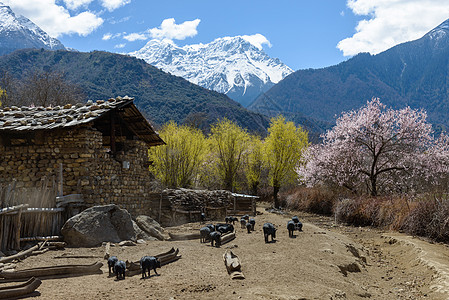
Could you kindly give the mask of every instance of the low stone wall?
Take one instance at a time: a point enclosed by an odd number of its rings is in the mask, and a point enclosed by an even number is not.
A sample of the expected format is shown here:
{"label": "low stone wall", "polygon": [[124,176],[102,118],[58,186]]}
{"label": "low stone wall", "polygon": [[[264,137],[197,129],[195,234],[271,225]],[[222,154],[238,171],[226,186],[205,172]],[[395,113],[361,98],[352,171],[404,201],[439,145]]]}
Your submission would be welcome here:
{"label": "low stone wall", "polygon": [[158,193],[152,193],[148,196],[147,201],[149,209],[149,215],[161,224],[165,226],[170,226],[182,224],[189,222],[196,222],[201,220],[201,213],[204,212],[207,219],[214,220],[224,220],[227,211],[227,207],[233,202],[233,197],[231,192],[223,190],[212,191],[204,190],[174,189],[168,189]]}

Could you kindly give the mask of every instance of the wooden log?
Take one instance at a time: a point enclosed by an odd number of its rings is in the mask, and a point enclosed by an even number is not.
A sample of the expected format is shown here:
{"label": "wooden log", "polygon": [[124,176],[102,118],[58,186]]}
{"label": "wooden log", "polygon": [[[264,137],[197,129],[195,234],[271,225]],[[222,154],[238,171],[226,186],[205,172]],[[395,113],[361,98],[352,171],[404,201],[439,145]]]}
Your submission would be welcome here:
{"label": "wooden log", "polygon": [[39,277],[60,275],[58,276],[74,275],[101,274],[103,272],[99,269],[104,265],[100,262],[98,262],[88,265],[67,265],[57,266],[41,267],[35,268],[16,271],[4,271],[0,272],[0,277],[8,279],[16,279],[33,277]]}
{"label": "wooden log", "polygon": [[200,233],[182,234],[178,234],[168,233],[168,234],[172,241],[173,240],[188,240],[199,239],[200,237]]}
{"label": "wooden log", "polygon": [[50,242],[47,242],[48,247],[54,247],[58,249],[62,249],[66,247],[67,245],[67,243],[66,242],[48,241]]}
{"label": "wooden log", "polygon": [[14,269],[16,266],[16,264],[12,263],[4,263],[6,264],[1,263],[0,266],[0,271],[8,269]]}
{"label": "wooden log", "polygon": [[105,246],[105,253],[103,258],[106,260],[108,260],[110,256],[110,242],[107,242]]}
{"label": "wooden log", "polygon": [[224,235],[221,236],[221,244],[224,244],[229,242],[233,240],[236,236],[235,231],[231,233],[228,233]]}
{"label": "wooden log", "polygon": [[28,204],[23,204],[15,206],[0,209],[0,215],[7,214],[14,214],[18,212],[21,209],[25,208],[29,206]]}
{"label": "wooden log", "polygon": [[236,255],[229,249],[224,253],[223,258],[228,274],[230,274],[232,279],[243,279],[245,278],[242,272],[241,271],[241,264],[239,259],[237,255]]}
{"label": "wooden log", "polygon": [[37,236],[33,237],[26,237],[20,238],[21,243],[22,242],[39,241],[61,241],[63,238],[63,236],[49,236],[45,237],[41,236]]}
{"label": "wooden log", "polygon": [[[162,253],[154,256],[159,259],[161,263],[161,267],[177,260],[181,258],[181,255],[178,255],[179,251],[179,249],[177,249],[171,248],[168,252]],[[140,261],[136,261],[138,262],[127,262],[127,269],[126,274],[127,276],[131,276],[136,275],[141,273],[140,265]]]}
{"label": "wooden log", "polygon": [[30,256],[34,256],[42,254],[47,252],[51,249],[49,248],[45,248],[47,249],[33,251],[30,255]]}
{"label": "wooden log", "polygon": [[52,258],[55,259],[70,258],[79,259],[90,259],[94,258],[97,259],[102,258],[101,256],[89,255],[59,255],[61,256],[56,256]]}
{"label": "wooden log", "polygon": [[21,287],[29,285],[32,281],[34,281],[35,278],[33,277],[21,283],[16,285],[6,286],[0,286],[0,291],[9,289],[14,288]]}
{"label": "wooden log", "polygon": [[34,251],[39,249],[39,245],[36,245],[24,251],[22,251],[14,255],[9,256],[0,258],[0,263],[5,263],[10,262],[14,260],[23,258],[25,257]]}
{"label": "wooden log", "polygon": [[24,212],[21,212],[25,214],[34,213],[57,213],[65,211],[65,208],[61,207],[62,208],[28,208],[22,211]]}
{"label": "wooden log", "polygon": [[177,209],[173,209],[174,212],[184,214],[192,214],[192,213],[196,214],[200,214],[202,212],[200,211],[189,211]]}
{"label": "wooden log", "polygon": [[43,250],[41,249],[47,244],[48,240],[46,240],[42,243],[41,244],[39,248],[39,250]]}
{"label": "wooden log", "polygon": [[56,206],[57,208],[67,206],[68,204],[79,203],[84,203],[84,201],[82,195],[83,194],[72,194],[68,195],[59,197],[56,197]]}
{"label": "wooden log", "polygon": [[31,277],[27,282],[20,284],[12,286],[0,288],[0,299],[5,299],[15,297],[20,297],[34,292],[41,284],[41,280],[37,278]]}

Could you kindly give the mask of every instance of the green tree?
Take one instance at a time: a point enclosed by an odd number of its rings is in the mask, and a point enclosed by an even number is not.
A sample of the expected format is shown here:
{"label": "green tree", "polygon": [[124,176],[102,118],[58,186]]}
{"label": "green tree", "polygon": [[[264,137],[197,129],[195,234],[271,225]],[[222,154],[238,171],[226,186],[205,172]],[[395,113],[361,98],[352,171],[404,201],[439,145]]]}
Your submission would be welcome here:
{"label": "green tree", "polygon": [[200,130],[187,126],[179,126],[172,121],[163,126],[160,135],[167,145],[150,148],[149,153],[150,158],[153,162],[150,168],[157,178],[161,180],[164,185],[171,188],[182,187],[188,187],[193,184],[199,170],[198,170],[203,160],[206,147],[206,142],[205,137]]}
{"label": "green tree", "polygon": [[293,122],[287,122],[284,116],[280,115],[271,119],[271,123],[268,130],[269,134],[265,141],[263,148],[264,155],[269,171],[269,180],[270,184],[273,188],[274,206],[279,209],[278,192],[283,185],[294,182],[298,179],[297,168],[301,165],[304,150],[308,147],[308,133],[300,127],[296,127]]}
{"label": "green tree", "polygon": [[261,176],[264,164],[263,161],[264,161],[262,148],[263,144],[261,139],[257,136],[252,135],[250,138],[248,155],[247,156],[247,162],[245,168],[245,173],[250,190],[253,195],[257,195],[257,191],[261,180]]}
{"label": "green tree", "polygon": [[249,134],[243,129],[233,122],[225,118],[214,125],[211,126],[211,134],[209,138],[211,150],[216,156],[216,170],[221,181],[225,189],[232,191],[234,190],[236,176],[238,171],[242,166],[244,162],[244,155],[247,153],[249,140]]}

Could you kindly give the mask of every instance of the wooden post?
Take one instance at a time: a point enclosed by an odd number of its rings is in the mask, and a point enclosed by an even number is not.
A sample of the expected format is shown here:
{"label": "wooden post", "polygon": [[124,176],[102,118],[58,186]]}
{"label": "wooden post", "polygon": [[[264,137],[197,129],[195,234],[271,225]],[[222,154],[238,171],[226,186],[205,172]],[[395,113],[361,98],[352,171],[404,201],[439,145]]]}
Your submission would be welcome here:
{"label": "wooden post", "polygon": [[159,205],[159,213],[158,220],[159,224],[161,222],[162,206],[162,191],[161,194]]}
{"label": "wooden post", "polygon": [[63,196],[63,165],[64,164],[60,163],[59,168],[59,183],[58,196]]}
{"label": "wooden post", "polygon": [[110,242],[107,242],[105,247],[105,251],[104,258],[106,260],[110,258]]}
{"label": "wooden post", "polygon": [[256,216],[256,202],[255,198],[252,198],[252,205],[253,215]]}
{"label": "wooden post", "polygon": [[233,210],[236,211],[236,196],[234,196],[234,206]]}
{"label": "wooden post", "polygon": [[23,208],[21,207],[18,212],[16,218],[16,224],[15,241],[15,250],[20,250],[20,242],[21,226],[21,222],[22,210]]}
{"label": "wooden post", "polygon": [[114,111],[111,111],[110,118],[110,142],[111,150],[115,158],[116,151],[116,147],[115,128],[115,116]]}

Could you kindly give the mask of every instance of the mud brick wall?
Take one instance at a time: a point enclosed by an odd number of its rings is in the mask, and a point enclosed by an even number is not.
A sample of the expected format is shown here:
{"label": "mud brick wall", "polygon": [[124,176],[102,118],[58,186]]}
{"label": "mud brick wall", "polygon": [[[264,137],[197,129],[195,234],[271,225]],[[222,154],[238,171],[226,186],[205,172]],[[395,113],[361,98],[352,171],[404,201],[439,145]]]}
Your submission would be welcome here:
{"label": "mud brick wall", "polygon": [[151,191],[151,184],[154,178],[148,170],[147,146],[144,142],[136,140],[123,140],[123,151],[118,152],[114,159],[109,150],[103,146],[103,137],[100,132],[90,127],[65,130],[61,129],[51,131],[30,133],[27,137],[0,137],[0,183],[10,183],[14,177],[17,182],[16,187],[34,187],[40,185],[42,177],[53,178],[57,180],[61,162],[63,167],[63,187],[64,195],[75,193],[81,193],[87,206],[115,203],[126,209],[133,215],[149,214],[148,196]]}

